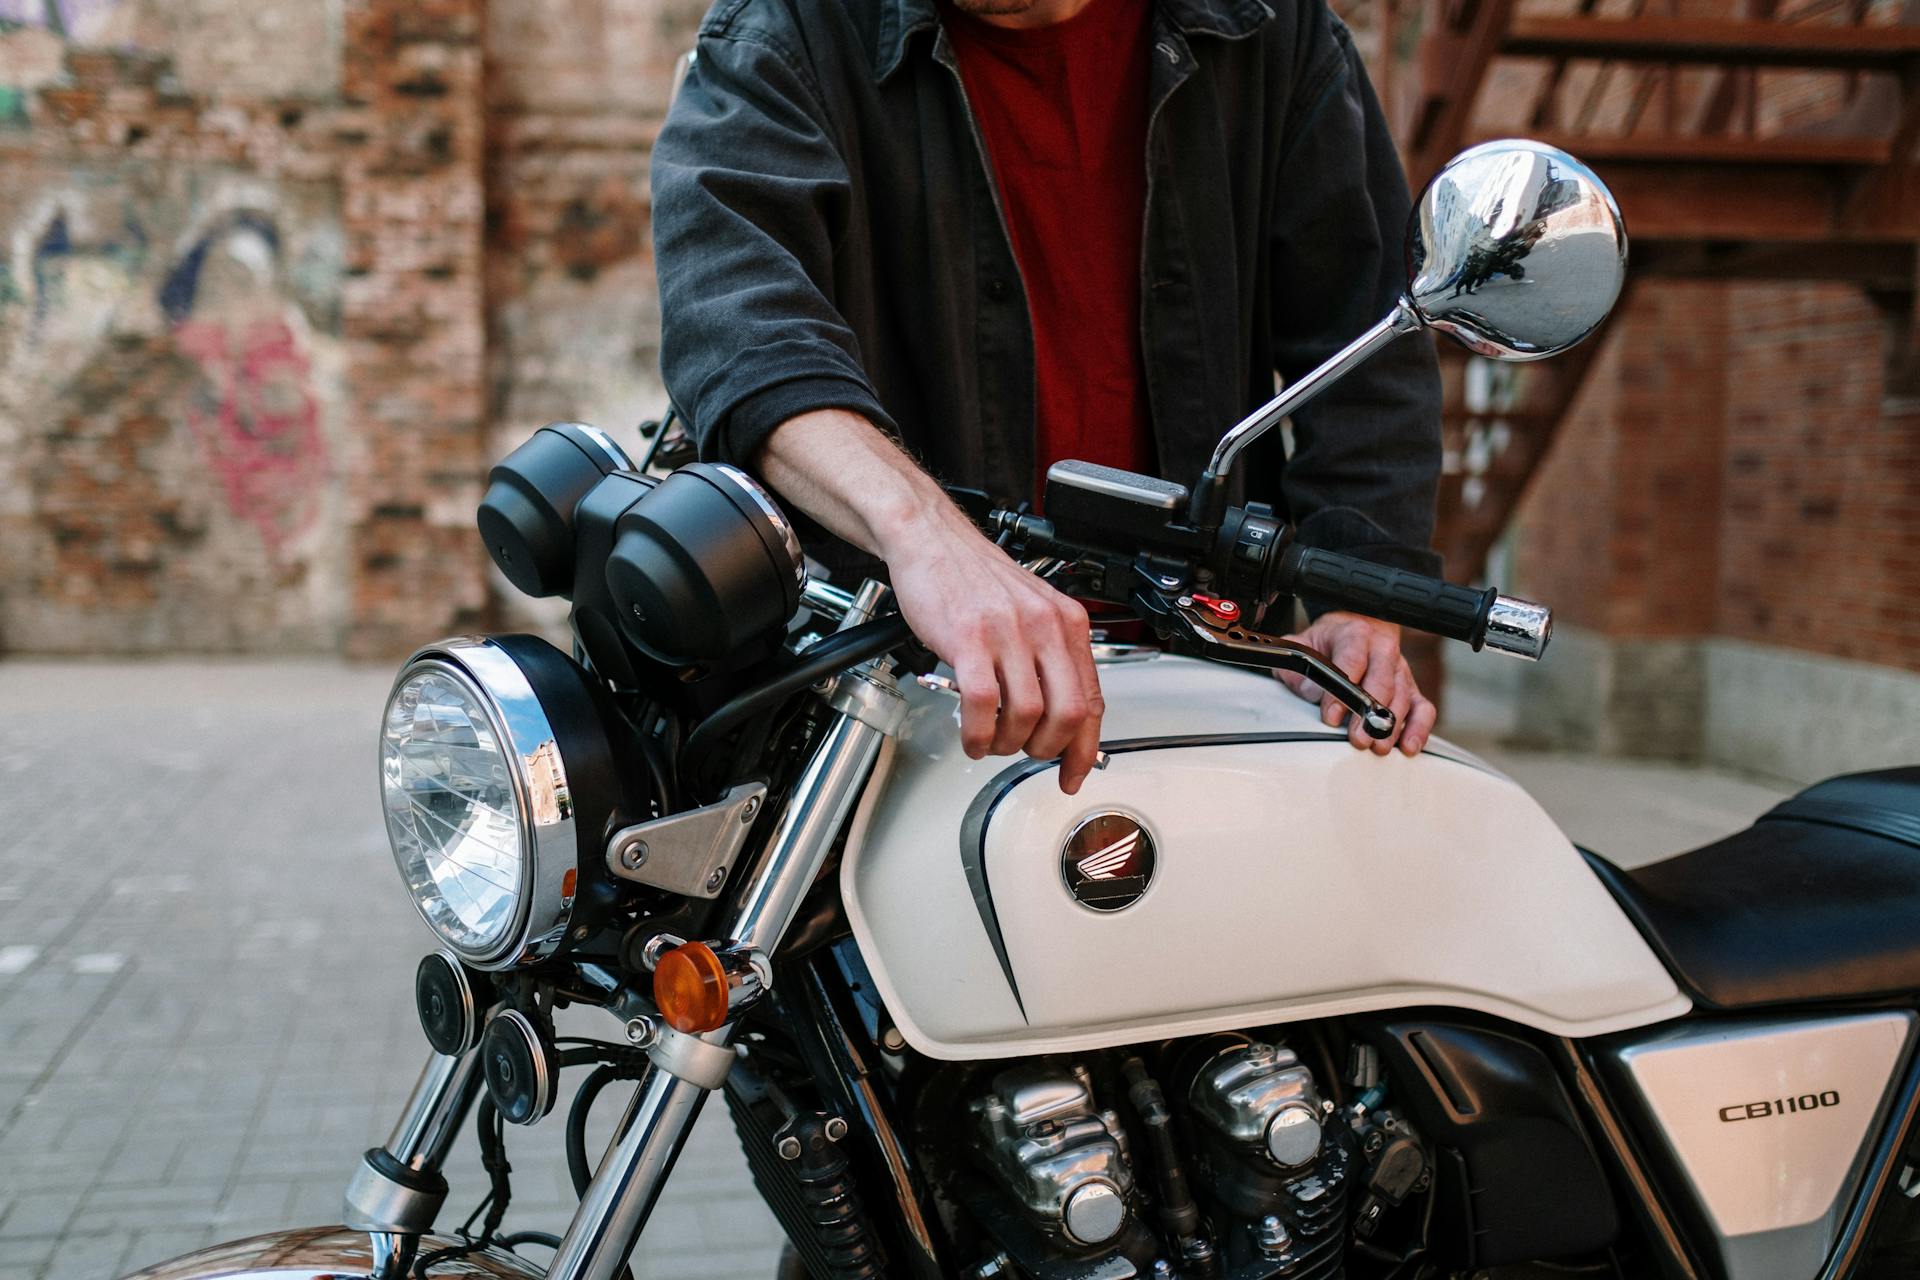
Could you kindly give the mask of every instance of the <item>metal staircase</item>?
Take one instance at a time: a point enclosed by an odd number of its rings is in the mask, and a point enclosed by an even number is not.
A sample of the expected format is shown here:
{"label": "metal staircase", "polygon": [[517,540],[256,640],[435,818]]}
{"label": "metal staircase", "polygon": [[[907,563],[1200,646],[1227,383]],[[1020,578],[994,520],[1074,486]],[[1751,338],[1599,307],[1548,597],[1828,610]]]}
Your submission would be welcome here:
{"label": "metal staircase", "polygon": [[[1906,317],[1904,347],[1890,359],[1890,384],[1920,389],[1920,324],[1913,323],[1920,262],[1920,0],[1724,0],[1717,15],[1680,0],[1442,0],[1363,0],[1348,16],[1374,51],[1374,71],[1416,183],[1472,142],[1518,133],[1554,142],[1590,163],[1614,191],[1632,236],[1633,280],[1667,277],[1850,282],[1876,292]],[[1603,346],[1604,336],[1552,362],[1497,370],[1468,370],[1465,354],[1445,342],[1447,459],[1437,540],[1454,580],[1479,577]]]}

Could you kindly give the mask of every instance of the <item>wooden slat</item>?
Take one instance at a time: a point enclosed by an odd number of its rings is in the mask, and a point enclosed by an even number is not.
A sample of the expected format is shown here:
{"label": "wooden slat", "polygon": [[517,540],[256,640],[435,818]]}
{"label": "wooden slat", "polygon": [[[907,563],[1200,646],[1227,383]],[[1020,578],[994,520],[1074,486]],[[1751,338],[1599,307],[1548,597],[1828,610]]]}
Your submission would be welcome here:
{"label": "wooden slat", "polygon": [[1920,240],[1920,181],[1909,176],[1889,187],[1882,203],[1844,226],[1839,216],[1843,185],[1834,167],[1695,163],[1690,165],[1605,160],[1594,165],[1621,207],[1630,236],[1672,240],[1815,242],[1838,238],[1859,241]]}
{"label": "wooden slat", "polygon": [[1843,223],[1856,224],[1872,216],[1888,202],[1890,195],[1911,182],[1920,160],[1915,153],[1920,144],[1920,63],[1905,72],[1901,83],[1902,103],[1888,146],[1888,164],[1881,172],[1866,176],[1849,198],[1843,216]]}
{"label": "wooden slat", "polygon": [[1451,72],[1445,92],[1428,96],[1416,122],[1416,133],[1408,152],[1416,187],[1457,153],[1467,132],[1478,93],[1487,70],[1499,50],[1501,39],[1508,28],[1515,0],[1476,0],[1466,32],[1454,44]]}
{"label": "wooden slat", "polygon": [[1718,243],[1695,241],[1662,241],[1640,236],[1631,244],[1632,272],[1636,277],[1710,280],[1815,281],[1850,284],[1869,289],[1904,291],[1911,287],[1920,257],[1914,244],[1826,242],[1812,244]]}
{"label": "wooden slat", "polygon": [[1920,55],[1920,26],[1847,27],[1643,16],[1627,19],[1516,17],[1510,24],[1501,52],[1522,56],[1603,58],[1662,62],[1666,61],[1866,70],[1898,70]]}
{"label": "wooden slat", "polygon": [[1755,138],[1720,134],[1668,136],[1649,134],[1629,136],[1548,133],[1532,135],[1592,164],[1623,161],[1651,164],[1719,163],[1816,166],[1877,166],[1887,162],[1891,153],[1888,139],[1871,137],[1827,137],[1803,135]]}

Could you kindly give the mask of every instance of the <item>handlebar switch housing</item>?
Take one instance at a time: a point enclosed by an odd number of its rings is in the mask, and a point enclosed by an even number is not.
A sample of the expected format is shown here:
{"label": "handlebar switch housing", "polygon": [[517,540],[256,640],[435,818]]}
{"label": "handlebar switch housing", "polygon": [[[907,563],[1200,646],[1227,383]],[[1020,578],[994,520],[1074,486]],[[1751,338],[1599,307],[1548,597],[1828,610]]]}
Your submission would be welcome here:
{"label": "handlebar switch housing", "polygon": [[1196,535],[1181,524],[1189,494],[1184,485],[1074,459],[1055,463],[1047,472],[1045,495],[1047,515],[1063,539],[1111,545],[1116,538],[1155,548],[1197,546]]}

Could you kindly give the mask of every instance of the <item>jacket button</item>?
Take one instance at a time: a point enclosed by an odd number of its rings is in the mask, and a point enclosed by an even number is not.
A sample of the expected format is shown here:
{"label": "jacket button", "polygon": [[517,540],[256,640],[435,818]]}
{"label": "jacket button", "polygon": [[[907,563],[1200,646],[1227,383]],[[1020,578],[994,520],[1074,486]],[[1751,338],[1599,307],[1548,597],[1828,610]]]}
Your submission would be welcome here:
{"label": "jacket button", "polygon": [[990,298],[997,301],[1005,299],[1009,293],[1009,288],[1005,279],[995,278],[988,282],[986,292]]}

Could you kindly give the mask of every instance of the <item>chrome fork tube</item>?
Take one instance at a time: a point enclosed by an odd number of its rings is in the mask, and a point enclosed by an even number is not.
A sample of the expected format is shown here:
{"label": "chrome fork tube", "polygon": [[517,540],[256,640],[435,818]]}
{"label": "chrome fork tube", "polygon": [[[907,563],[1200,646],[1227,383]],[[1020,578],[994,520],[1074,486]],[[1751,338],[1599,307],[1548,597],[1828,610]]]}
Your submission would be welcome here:
{"label": "chrome fork tube", "polygon": [[370,1233],[374,1254],[373,1276],[383,1280],[396,1280],[410,1267],[420,1235],[430,1231],[447,1191],[439,1170],[474,1101],[482,1078],[477,1048],[458,1055],[431,1054],[385,1147],[366,1152],[349,1182],[343,1204],[343,1224]]}
{"label": "chrome fork tube", "polygon": [[834,721],[798,783],[792,798],[731,911],[724,934],[730,944],[769,955],[787,930],[861,789],[886,735],[884,731],[844,713]]}
{"label": "chrome fork tube", "polygon": [[[770,956],[791,922],[866,781],[883,739],[899,725],[898,711],[887,700],[904,705],[885,674],[847,677],[864,681],[852,694],[831,699],[838,712],[795,787],[771,837],[748,872],[723,932],[728,942]],[[665,1038],[649,1051],[654,1063],[643,1077],[549,1267],[547,1280],[609,1280],[619,1272],[646,1222],[702,1103],[724,1079],[725,1061],[715,1071],[692,1067],[698,1057],[674,1057]],[[886,588],[870,581],[851,599],[843,627],[867,620],[883,600]],[[735,1028],[731,1025],[699,1038],[714,1047],[728,1044]]]}
{"label": "chrome fork tube", "polygon": [[477,1047],[459,1055],[433,1054],[424,1068],[386,1145],[386,1150],[407,1166],[419,1170],[438,1170],[474,1100],[482,1078]]}
{"label": "chrome fork tube", "polygon": [[611,1280],[620,1270],[656,1202],[708,1090],[656,1066],[648,1068],[548,1268],[548,1280]]}

